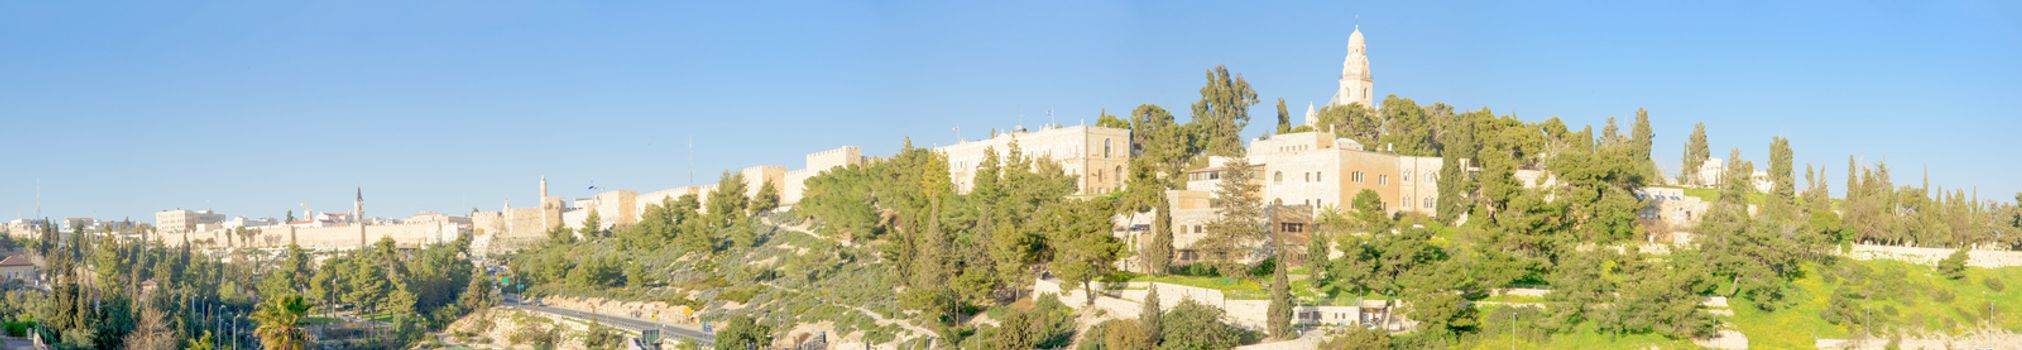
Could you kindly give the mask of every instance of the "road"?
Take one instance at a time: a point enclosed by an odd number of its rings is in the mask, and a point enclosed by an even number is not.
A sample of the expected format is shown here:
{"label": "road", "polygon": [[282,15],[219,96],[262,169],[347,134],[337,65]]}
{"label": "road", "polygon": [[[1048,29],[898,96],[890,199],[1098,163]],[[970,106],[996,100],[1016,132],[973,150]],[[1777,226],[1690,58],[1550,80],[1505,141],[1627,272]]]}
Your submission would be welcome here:
{"label": "road", "polygon": [[520,309],[551,314],[590,321],[596,321],[603,324],[633,331],[639,331],[647,329],[658,329],[662,330],[663,337],[677,337],[689,339],[695,341],[705,348],[714,346],[714,336],[701,330],[678,325],[660,323],[617,315],[599,314],[539,305],[535,305],[520,303],[512,303],[504,306]]}

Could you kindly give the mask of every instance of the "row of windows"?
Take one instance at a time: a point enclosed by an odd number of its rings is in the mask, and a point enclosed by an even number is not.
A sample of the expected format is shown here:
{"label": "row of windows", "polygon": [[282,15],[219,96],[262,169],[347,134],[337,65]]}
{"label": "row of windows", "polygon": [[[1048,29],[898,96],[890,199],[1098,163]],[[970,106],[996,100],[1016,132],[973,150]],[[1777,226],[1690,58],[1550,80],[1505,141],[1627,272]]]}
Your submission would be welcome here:
{"label": "row of windows", "polygon": [[[1435,197],[1424,197],[1422,201],[1422,207],[1427,209],[1431,209],[1435,208],[1436,204]],[[1402,202],[1410,206],[1413,202],[1413,198],[1410,196],[1404,196]]]}

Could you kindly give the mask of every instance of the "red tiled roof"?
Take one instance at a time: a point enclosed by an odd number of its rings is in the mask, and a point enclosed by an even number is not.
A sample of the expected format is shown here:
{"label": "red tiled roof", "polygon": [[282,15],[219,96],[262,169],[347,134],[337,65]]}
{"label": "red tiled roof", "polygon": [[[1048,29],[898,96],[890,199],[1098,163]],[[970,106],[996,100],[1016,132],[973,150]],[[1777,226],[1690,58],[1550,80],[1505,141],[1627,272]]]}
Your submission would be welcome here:
{"label": "red tiled roof", "polygon": [[33,263],[24,255],[7,256],[4,260],[0,260],[0,267],[23,266],[33,266]]}

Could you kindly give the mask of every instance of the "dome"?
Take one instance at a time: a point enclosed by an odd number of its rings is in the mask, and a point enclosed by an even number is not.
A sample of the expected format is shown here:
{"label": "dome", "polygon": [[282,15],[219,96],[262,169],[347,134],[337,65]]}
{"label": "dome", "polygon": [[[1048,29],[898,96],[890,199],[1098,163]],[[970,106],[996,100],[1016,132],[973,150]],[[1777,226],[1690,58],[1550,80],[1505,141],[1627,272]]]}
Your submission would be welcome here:
{"label": "dome", "polygon": [[1359,24],[1351,35],[1349,39],[1349,47],[1366,47],[1364,38],[1363,34],[1359,30]]}

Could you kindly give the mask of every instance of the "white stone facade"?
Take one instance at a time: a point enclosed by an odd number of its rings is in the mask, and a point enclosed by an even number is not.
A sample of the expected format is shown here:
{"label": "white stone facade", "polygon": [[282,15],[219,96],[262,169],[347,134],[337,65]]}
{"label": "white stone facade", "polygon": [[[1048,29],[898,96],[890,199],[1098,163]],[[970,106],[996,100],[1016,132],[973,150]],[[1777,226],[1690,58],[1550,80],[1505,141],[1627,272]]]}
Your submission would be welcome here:
{"label": "white stone facade", "polygon": [[939,147],[934,150],[947,157],[951,177],[958,190],[965,193],[973,188],[976,169],[983,163],[986,150],[994,151],[1001,161],[1007,156],[1014,141],[1026,159],[1047,159],[1059,165],[1066,173],[1077,177],[1077,193],[1086,194],[1105,193],[1121,189],[1127,179],[1127,164],[1131,150],[1130,130],[1126,129],[1089,126],[1047,127],[1037,131],[1014,131],[996,135],[986,140],[963,142],[954,145]]}

